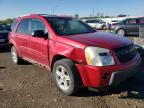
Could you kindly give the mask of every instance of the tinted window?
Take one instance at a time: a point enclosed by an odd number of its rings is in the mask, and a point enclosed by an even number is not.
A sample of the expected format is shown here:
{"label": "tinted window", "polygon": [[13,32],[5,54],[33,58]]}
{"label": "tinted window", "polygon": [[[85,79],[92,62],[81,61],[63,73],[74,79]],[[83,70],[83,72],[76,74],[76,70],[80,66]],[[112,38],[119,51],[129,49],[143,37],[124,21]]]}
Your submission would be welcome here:
{"label": "tinted window", "polygon": [[7,31],[11,31],[11,25],[7,25],[5,26]]}
{"label": "tinted window", "polygon": [[95,32],[97,31],[92,28],[88,26],[88,25],[81,21],[75,19],[67,18],[58,18],[52,17],[54,18],[47,18],[47,20],[50,24],[54,31],[59,35],[68,35],[79,34],[88,33]]}
{"label": "tinted window", "polygon": [[1,31],[5,30],[0,24],[0,31]]}
{"label": "tinted window", "polygon": [[31,34],[30,29],[30,25],[29,27],[30,21],[29,19],[24,19],[26,20],[22,20],[19,25],[17,29],[17,33],[27,34]]}
{"label": "tinted window", "polygon": [[137,24],[137,20],[135,19],[129,19],[131,20],[127,20],[126,23],[127,24]]}
{"label": "tinted window", "polygon": [[140,19],[139,22],[140,24],[144,24],[144,19]]}
{"label": "tinted window", "polygon": [[14,20],[11,27],[11,31],[14,31],[15,27],[16,29],[17,22],[18,21]]}
{"label": "tinted window", "polygon": [[118,20],[113,20],[110,22],[118,22]]}
{"label": "tinted window", "polygon": [[97,20],[90,20],[86,21],[86,23],[99,23],[99,21]]}
{"label": "tinted window", "polygon": [[46,33],[47,33],[47,29],[43,22],[39,19],[32,19],[31,22],[31,33],[32,33],[36,30],[42,30]]}

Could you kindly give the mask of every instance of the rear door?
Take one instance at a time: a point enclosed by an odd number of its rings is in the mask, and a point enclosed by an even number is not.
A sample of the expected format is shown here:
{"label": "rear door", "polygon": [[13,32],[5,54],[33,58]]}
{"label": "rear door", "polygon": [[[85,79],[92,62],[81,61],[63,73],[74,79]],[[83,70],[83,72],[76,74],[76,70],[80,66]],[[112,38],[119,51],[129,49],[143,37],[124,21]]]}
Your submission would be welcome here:
{"label": "rear door", "polygon": [[45,25],[42,21],[41,19],[31,19],[31,34],[36,30],[43,30],[45,33],[46,35],[47,33],[46,37],[34,37],[31,35],[30,39],[28,41],[28,54],[30,59],[31,57],[31,59],[44,65],[49,65],[48,59],[49,55],[48,57],[48,50],[49,52],[48,47],[48,42],[49,44],[48,35],[48,31]]}
{"label": "rear door", "polygon": [[18,25],[18,27],[15,34],[15,38],[16,46],[17,50],[20,55],[20,56],[27,57],[28,56],[27,49],[27,43],[30,37],[30,27],[29,23],[30,25],[30,20],[29,19],[25,19],[21,21]]}

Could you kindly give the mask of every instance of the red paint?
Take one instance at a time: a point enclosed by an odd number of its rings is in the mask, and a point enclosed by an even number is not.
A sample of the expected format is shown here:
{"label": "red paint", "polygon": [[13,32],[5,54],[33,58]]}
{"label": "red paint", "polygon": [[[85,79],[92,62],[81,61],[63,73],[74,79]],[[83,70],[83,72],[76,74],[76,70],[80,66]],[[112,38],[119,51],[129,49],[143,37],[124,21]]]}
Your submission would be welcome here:
{"label": "red paint", "polygon": [[[97,88],[101,88],[109,85],[110,78],[112,73],[115,72],[121,71],[129,69],[133,67],[137,64],[139,63],[139,56],[136,56],[133,60],[127,63],[114,65],[115,66],[107,66],[99,67],[84,65],[80,64],[76,64],[77,67],[79,71],[81,76],[82,76],[82,80],[85,86]],[[105,73],[109,75],[109,79],[103,79],[103,77]]]}
{"label": "red paint", "polygon": [[[139,56],[136,56],[131,62],[120,64],[113,50],[115,48],[117,48],[125,46],[131,44],[131,41],[125,38],[116,36],[112,34],[100,32],[83,34],[67,36],[58,36],[53,30],[50,25],[42,16],[36,15],[28,15],[30,16],[26,16],[18,18],[17,23],[26,18],[36,18],[41,19],[47,28],[49,32],[50,39],[46,39],[33,37],[31,35],[27,36],[20,34],[16,33],[16,29],[13,31],[9,33],[9,43],[15,46],[20,57],[25,58],[27,58],[37,62],[42,65],[47,66],[50,70],[51,68],[53,59],[57,56],[60,55],[66,58],[68,58],[74,61],[77,68],[79,72],[84,85],[84,86],[101,88],[100,87],[108,86],[109,81],[110,79],[105,80],[104,78],[103,80],[103,76],[106,72],[110,77],[113,72],[114,72],[127,69],[132,67],[137,64],[138,59],[139,61]],[[114,58],[116,64],[112,66],[106,66],[100,67],[92,66],[88,66],[85,59],[84,50],[87,46],[93,46],[106,48],[110,50],[111,51]],[[17,28],[19,24],[19,22],[16,27]]]}

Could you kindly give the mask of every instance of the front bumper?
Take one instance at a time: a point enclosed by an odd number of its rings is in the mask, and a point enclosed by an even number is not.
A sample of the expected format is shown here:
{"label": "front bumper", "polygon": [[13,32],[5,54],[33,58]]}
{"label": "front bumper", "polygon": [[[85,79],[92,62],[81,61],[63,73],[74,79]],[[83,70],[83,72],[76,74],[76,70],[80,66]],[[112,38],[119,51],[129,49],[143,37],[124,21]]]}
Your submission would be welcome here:
{"label": "front bumper", "polygon": [[137,64],[137,65],[129,69],[121,71],[113,72],[110,79],[109,83],[110,87],[112,85],[117,85],[121,82],[133,76],[134,76],[134,73],[135,75],[138,70],[139,66],[139,64]]}
{"label": "front bumper", "polygon": [[76,66],[79,72],[82,79],[83,85],[89,87],[97,88],[101,88],[112,85],[116,85],[120,83],[121,81],[125,80],[130,77],[135,73],[136,73],[136,69],[137,69],[141,61],[139,54],[138,53],[134,59],[127,63],[121,64],[110,66],[104,66],[100,67],[84,65],[80,64],[76,64]]}

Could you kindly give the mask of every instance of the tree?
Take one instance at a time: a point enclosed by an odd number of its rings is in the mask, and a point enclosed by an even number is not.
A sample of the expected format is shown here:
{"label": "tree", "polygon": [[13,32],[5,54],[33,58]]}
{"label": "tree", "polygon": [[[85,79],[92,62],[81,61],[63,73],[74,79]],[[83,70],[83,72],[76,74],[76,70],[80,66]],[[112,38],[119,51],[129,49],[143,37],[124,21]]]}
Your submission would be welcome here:
{"label": "tree", "polygon": [[12,24],[13,21],[14,20],[9,18],[5,20],[5,23],[8,24]]}
{"label": "tree", "polygon": [[110,16],[106,16],[103,18],[110,18]]}
{"label": "tree", "polygon": [[96,16],[99,17],[100,17],[100,13],[98,12]]}
{"label": "tree", "polygon": [[104,16],[103,12],[102,14],[101,12],[100,17],[103,18]]}
{"label": "tree", "polygon": [[5,20],[1,20],[0,23],[1,24],[12,24],[12,23],[14,19],[9,18]]}
{"label": "tree", "polygon": [[121,14],[120,14],[116,17],[125,17],[129,15]]}
{"label": "tree", "polygon": [[77,14],[75,14],[75,18],[79,18],[79,15]]}

